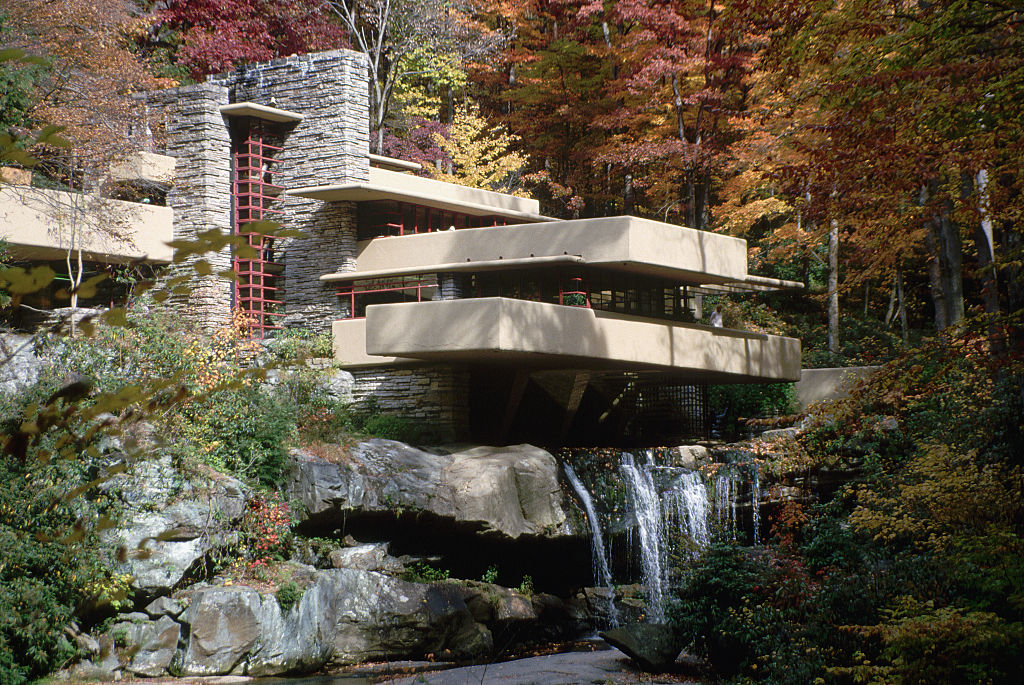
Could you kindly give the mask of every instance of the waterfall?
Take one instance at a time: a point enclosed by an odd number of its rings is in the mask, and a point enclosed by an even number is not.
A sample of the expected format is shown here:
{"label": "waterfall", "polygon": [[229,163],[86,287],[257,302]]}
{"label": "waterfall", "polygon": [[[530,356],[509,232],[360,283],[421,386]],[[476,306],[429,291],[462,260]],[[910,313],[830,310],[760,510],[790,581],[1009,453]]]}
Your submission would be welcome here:
{"label": "waterfall", "polygon": [[648,618],[651,622],[664,623],[662,550],[665,546],[661,514],[661,506],[649,467],[641,469],[636,465],[633,455],[624,452],[620,468],[632,499],[640,545],[642,570],[647,592],[646,606]]}
{"label": "waterfall", "polygon": [[[566,477],[583,504],[591,532],[591,542],[594,573],[595,580],[605,587],[612,589],[614,584],[603,540],[600,523],[590,494],[580,481],[572,467],[566,462],[563,466]],[[618,624],[617,610],[614,603],[614,593],[612,593],[609,600],[609,612],[613,628]]]}
{"label": "waterfall", "polygon": [[736,476],[729,468],[723,465],[719,470],[715,479],[714,511],[717,524],[729,532],[734,541],[736,537],[736,498],[738,494],[738,484]]}
{"label": "waterfall", "polygon": [[710,545],[709,515],[710,507],[707,495],[707,491],[699,472],[683,472],[673,482],[670,488],[662,494],[662,518],[666,530],[677,535],[687,535],[698,549]]}

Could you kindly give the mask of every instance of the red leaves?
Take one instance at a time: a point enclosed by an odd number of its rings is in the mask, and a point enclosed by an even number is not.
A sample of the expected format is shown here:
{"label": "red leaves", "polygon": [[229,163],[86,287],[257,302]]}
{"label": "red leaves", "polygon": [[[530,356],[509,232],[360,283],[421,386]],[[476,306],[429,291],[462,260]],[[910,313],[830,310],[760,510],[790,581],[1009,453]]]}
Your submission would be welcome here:
{"label": "red leaves", "polygon": [[275,57],[347,46],[346,34],[330,12],[326,2],[303,0],[174,0],[159,16],[163,26],[182,32],[182,45],[177,54],[177,61],[188,68],[195,78],[225,70],[241,63],[267,60]]}

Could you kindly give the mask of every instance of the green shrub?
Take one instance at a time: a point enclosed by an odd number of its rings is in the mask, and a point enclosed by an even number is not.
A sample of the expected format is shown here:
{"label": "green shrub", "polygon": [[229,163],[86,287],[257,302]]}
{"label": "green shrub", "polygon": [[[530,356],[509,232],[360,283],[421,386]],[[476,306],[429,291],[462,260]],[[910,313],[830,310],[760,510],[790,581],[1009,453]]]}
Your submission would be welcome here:
{"label": "green shrub", "polygon": [[227,471],[245,480],[270,486],[280,482],[287,457],[287,447],[295,435],[294,418],[288,408],[276,402],[271,394],[260,386],[253,385],[212,393],[201,400],[188,405],[177,420],[178,429],[190,438],[186,444],[178,443],[186,450],[185,455],[198,459],[218,469]]}
{"label": "green shrub", "polygon": [[274,358],[280,361],[294,361],[309,358],[329,358],[333,356],[333,337],[329,332],[319,333],[306,329],[290,328],[279,332],[274,338],[267,342],[267,348],[273,354]]}
{"label": "green shrub", "polygon": [[739,430],[738,418],[762,418],[790,414],[796,409],[796,402],[794,383],[770,383],[766,384],[737,384],[709,386],[709,410],[713,417],[725,413],[721,428],[726,432],[732,434]]}
{"label": "green shrub", "polygon": [[123,577],[112,575],[98,553],[95,537],[88,532],[87,522],[94,519],[101,510],[96,501],[81,497],[69,503],[66,494],[83,482],[84,468],[79,462],[61,461],[39,464],[32,453],[24,465],[5,455],[0,457],[0,625],[0,683],[20,683],[40,677],[59,667],[76,653],[63,634],[64,627],[79,613],[124,597]]}
{"label": "green shrub", "polygon": [[516,589],[519,593],[529,597],[533,595],[534,591],[534,586],[532,577],[529,575],[524,575],[522,581]]}
{"label": "green shrub", "polygon": [[499,573],[497,565],[491,565],[484,573],[482,577],[482,581],[484,582],[493,584],[497,582]]}
{"label": "green shrub", "polygon": [[296,583],[292,581],[287,581],[281,584],[275,595],[282,611],[287,611],[299,603],[304,593],[303,589]]}
{"label": "green shrub", "polygon": [[450,575],[450,571],[446,569],[440,569],[424,562],[414,562],[408,566],[401,577],[408,582],[426,583],[439,582],[449,579]]}
{"label": "green shrub", "polygon": [[405,442],[417,442],[423,439],[426,432],[420,424],[405,418],[388,414],[374,414],[367,417],[362,423],[360,430],[368,435]]}

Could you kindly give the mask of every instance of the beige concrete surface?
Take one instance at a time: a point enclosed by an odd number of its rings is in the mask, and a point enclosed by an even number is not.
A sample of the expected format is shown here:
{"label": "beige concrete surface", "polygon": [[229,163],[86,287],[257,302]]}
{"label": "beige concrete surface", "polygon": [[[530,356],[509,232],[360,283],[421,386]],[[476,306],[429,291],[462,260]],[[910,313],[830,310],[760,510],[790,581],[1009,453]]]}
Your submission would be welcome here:
{"label": "beige concrete surface", "polygon": [[411,175],[406,173],[375,167],[369,167],[369,183],[329,184],[289,189],[286,194],[326,201],[361,201],[395,200],[477,216],[500,216],[521,221],[547,221],[552,220],[539,214],[540,208],[537,200],[509,195]]}
{"label": "beige concrete surface", "polygon": [[131,182],[141,182],[167,186],[173,184],[175,173],[175,158],[169,156],[140,151],[127,156],[123,159],[112,163],[110,169],[110,177],[112,181]]}
{"label": "beige concrete surface", "polygon": [[141,259],[153,262],[170,262],[174,251],[166,244],[173,239],[173,212],[171,208],[99,198],[94,196],[20,186],[0,188],[0,235],[8,240],[13,257],[25,259],[62,259],[75,240],[89,260],[119,262]]}
{"label": "beige concrete surface", "polygon": [[277,108],[250,102],[243,102],[220,106],[220,113],[225,116],[244,117],[251,117],[279,123],[295,123],[303,120],[305,115]]}
{"label": "beige concrete surface", "polygon": [[805,409],[812,403],[849,397],[849,387],[859,381],[864,379],[882,367],[876,366],[812,369],[803,369],[799,380],[795,385],[796,395],[801,407]]}
{"label": "beige concrete surface", "polygon": [[[503,298],[480,298],[419,303],[380,305],[367,307],[365,352],[370,355],[405,357],[433,361],[505,363],[543,368],[584,368],[626,370],[654,370],[680,372],[696,381],[719,382],[750,382],[797,381],[800,376],[800,340],[693,324],[670,323],[600,312],[590,309]],[[359,345],[354,340],[345,344]]]}
{"label": "beige concrete surface", "polygon": [[345,319],[333,321],[332,325],[334,360],[346,368],[352,368],[368,366],[391,365],[398,363],[408,363],[418,361],[413,359],[402,359],[392,356],[369,355],[366,351],[366,319]]}
{"label": "beige concrete surface", "polygon": [[357,271],[370,271],[416,267],[456,262],[514,259],[559,255],[578,255],[589,265],[668,278],[681,283],[703,284],[745,280],[747,273],[747,255],[746,240],[633,217],[610,217],[513,226],[469,229],[380,238],[359,243],[357,255]]}

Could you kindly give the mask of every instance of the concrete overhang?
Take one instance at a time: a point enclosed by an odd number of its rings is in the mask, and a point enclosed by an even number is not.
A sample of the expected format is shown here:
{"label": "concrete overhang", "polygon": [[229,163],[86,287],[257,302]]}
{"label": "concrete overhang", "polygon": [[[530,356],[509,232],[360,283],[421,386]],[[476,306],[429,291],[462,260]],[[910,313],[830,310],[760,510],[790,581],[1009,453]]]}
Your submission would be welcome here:
{"label": "concrete overhang", "polygon": [[320,276],[319,280],[325,282],[347,282],[359,280],[424,274],[430,273],[473,272],[497,271],[566,265],[578,265],[585,264],[585,260],[575,255],[563,255],[518,259],[504,259],[485,261],[470,261],[431,265],[429,268],[417,267],[383,269],[374,271],[335,272]]}
{"label": "concrete overhang", "polygon": [[359,243],[357,251],[357,273],[403,270],[407,273],[438,271],[436,266],[460,263],[523,260],[566,255],[578,257],[589,266],[659,277],[691,285],[746,281],[746,242],[741,239],[633,217],[623,216],[447,231],[373,239]]}
{"label": "concrete overhang", "polygon": [[[525,368],[559,368],[669,372],[696,382],[733,383],[797,381],[800,377],[801,345],[798,339],[693,324],[671,323],[607,313],[584,308],[502,298],[481,298],[401,304],[373,305],[367,308],[365,323],[365,361],[375,358],[400,358],[473,364],[507,364]],[[346,357],[339,345],[336,358],[344,363]]]}
{"label": "concrete overhang", "polygon": [[8,241],[12,255],[19,259],[64,259],[71,241],[73,225],[84,257],[89,260],[119,263],[140,260],[152,262],[171,262],[174,250],[167,244],[173,239],[173,213],[172,208],[100,198],[90,195],[20,186],[0,189],[0,235]]}
{"label": "concrete overhang", "polygon": [[304,119],[305,115],[269,106],[262,105],[250,102],[243,102],[220,106],[219,110],[223,116],[236,117],[250,117],[278,123],[298,123]]}
{"label": "concrete overhang", "polygon": [[398,201],[476,216],[496,216],[519,221],[542,222],[555,220],[540,214],[539,201],[415,176],[408,174],[370,166],[368,182],[302,187],[288,190],[285,194],[328,202],[341,201],[361,202],[388,200]]}
{"label": "concrete overhang", "polygon": [[422,164],[385,156],[369,153],[368,156],[370,163],[386,170],[399,171],[411,171],[413,172],[422,170]]}
{"label": "concrete overhang", "polygon": [[166,187],[173,183],[175,175],[175,158],[170,156],[140,151],[131,154],[111,164],[110,173],[111,180],[121,182],[137,182]]}

